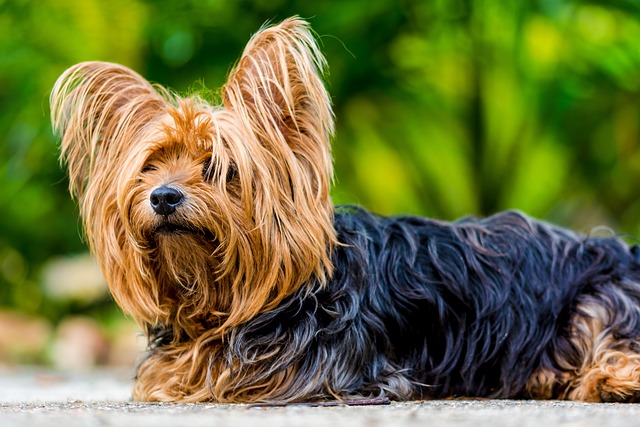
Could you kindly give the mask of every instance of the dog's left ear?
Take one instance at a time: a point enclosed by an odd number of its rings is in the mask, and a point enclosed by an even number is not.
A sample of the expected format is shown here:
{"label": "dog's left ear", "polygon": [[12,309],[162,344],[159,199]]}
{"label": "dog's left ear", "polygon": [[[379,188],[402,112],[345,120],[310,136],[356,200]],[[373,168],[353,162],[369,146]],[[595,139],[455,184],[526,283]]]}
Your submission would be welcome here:
{"label": "dog's left ear", "polygon": [[[327,66],[306,21],[292,17],[275,26],[263,28],[249,41],[239,62],[231,73],[227,83],[222,89],[224,106],[235,112],[257,143],[268,150],[281,165],[292,169],[281,172],[290,174],[282,178],[292,181],[294,193],[310,191],[310,196],[328,197],[332,176],[332,162],[330,150],[330,142],[334,129],[334,124],[330,98],[324,86],[321,76]],[[302,177],[306,180],[311,179],[311,188],[295,188],[300,184],[304,187],[306,183],[295,182]]]}
{"label": "dog's left ear", "polygon": [[[222,90],[222,97],[226,113],[234,126],[220,127],[221,139],[226,141],[236,166],[240,188],[239,197],[246,214],[247,235],[237,236],[239,256],[230,257],[227,263],[229,272],[240,270],[242,274],[234,273],[232,306],[225,327],[241,323],[261,311],[273,307],[314,276],[323,283],[332,272],[330,253],[336,242],[332,205],[329,194],[333,171],[330,144],[334,126],[330,99],[321,77],[325,67],[325,61],[306,22],[294,17],[274,26],[263,28],[253,36]],[[235,241],[233,236],[228,236],[227,242]]]}

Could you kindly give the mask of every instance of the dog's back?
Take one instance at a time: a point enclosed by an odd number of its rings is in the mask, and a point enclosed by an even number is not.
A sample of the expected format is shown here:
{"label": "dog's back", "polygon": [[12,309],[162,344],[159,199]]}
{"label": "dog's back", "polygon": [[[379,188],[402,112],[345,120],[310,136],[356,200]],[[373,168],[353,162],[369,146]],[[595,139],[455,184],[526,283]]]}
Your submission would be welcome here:
{"label": "dog's back", "polygon": [[[382,393],[398,398],[465,396],[575,398],[586,400],[633,400],[638,379],[626,389],[613,385],[640,365],[634,346],[640,329],[640,269],[634,252],[616,238],[590,238],[534,220],[518,212],[506,212],[482,220],[466,219],[451,224],[418,217],[378,217],[356,207],[339,209],[334,220],[340,244],[334,254],[335,275],[325,288],[317,284],[297,293],[278,308],[262,315],[240,328],[229,350],[242,350],[242,360],[264,367],[264,375],[291,370],[306,372],[280,398],[296,400],[294,393],[308,393],[322,398],[332,393],[343,395],[368,395]],[[265,353],[278,354],[266,364],[248,355]]]}
{"label": "dog's back", "polygon": [[[586,316],[603,323],[600,332],[619,338],[636,338],[639,331],[640,270],[635,258],[626,245],[617,239],[589,238],[537,221],[517,212],[505,212],[483,220],[466,219],[452,224],[414,217],[377,218],[360,210],[348,215],[339,215],[336,222],[339,235],[347,245],[343,252],[362,250],[366,252],[364,265],[339,268],[348,272],[361,268],[367,286],[362,288],[374,308],[384,320],[388,343],[387,354],[400,369],[408,369],[413,380],[429,386],[417,389],[427,396],[463,395],[512,397],[521,394],[534,371],[542,369],[560,374],[571,364],[578,371],[584,367],[586,354],[595,351],[596,336],[587,336],[591,331],[580,331],[580,324]],[[559,383],[553,390],[553,395],[569,392]],[[529,393],[537,393],[529,384]]]}

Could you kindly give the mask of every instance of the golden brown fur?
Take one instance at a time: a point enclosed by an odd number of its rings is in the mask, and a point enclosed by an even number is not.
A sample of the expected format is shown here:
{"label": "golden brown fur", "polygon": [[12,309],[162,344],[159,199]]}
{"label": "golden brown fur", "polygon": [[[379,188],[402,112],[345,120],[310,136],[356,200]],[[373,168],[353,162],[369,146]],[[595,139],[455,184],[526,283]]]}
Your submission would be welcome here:
{"label": "golden brown fur", "polygon": [[[329,148],[334,125],[329,99],[317,71],[326,66],[306,25],[298,19],[290,19],[275,27],[265,29],[252,39],[222,90],[223,108],[213,108],[196,97],[180,99],[155,86],[124,66],[90,61],[73,66],[60,77],[51,95],[53,128],[63,136],[61,157],[68,167],[71,193],[78,199],[88,242],[98,259],[117,304],[140,322],[176,324],[176,333],[202,339],[203,330],[211,340],[219,339],[236,325],[276,305],[314,275],[322,280],[332,273],[329,254],[336,238],[332,225],[333,209],[329,198],[332,164]],[[215,227],[216,245],[196,233],[188,237],[160,236],[163,242],[153,246],[148,243],[158,220],[144,203],[150,190],[174,170],[182,173],[172,176],[172,184],[198,196],[191,207],[207,224],[192,224],[195,230]],[[177,375],[199,375],[190,371],[192,359],[181,369],[180,360],[198,357],[198,342],[185,346],[168,372]],[[230,167],[236,168],[238,178],[232,182],[214,178],[215,188],[202,180],[202,159],[212,156],[212,176],[222,179]],[[153,392],[138,386],[137,398],[146,399],[154,396]],[[307,200],[305,204],[292,204],[292,193]],[[139,384],[146,382],[142,367]],[[201,392],[198,380],[192,387]],[[144,167],[150,170],[139,176]]]}
{"label": "golden brown fur", "polygon": [[556,372],[546,369],[540,370],[533,375],[527,384],[528,393],[533,397],[547,399],[556,397],[566,399],[593,402],[637,401],[640,396],[640,355],[638,351],[639,343],[635,340],[622,339],[616,336],[611,328],[615,314],[609,311],[615,307],[606,307],[599,298],[587,298],[577,309],[571,320],[565,345],[571,348],[571,352],[554,352],[554,364],[559,368]]}
{"label": "golden brown fur", "polygon": [[[316,69],[325,65],[305,24],[293,18],[274,28],[266,29],[251,41],[222,91],[224,108],[212,108],[197,98],[183,100],[156,90],[141,77],[127,68],[114,64],[93,62],[77,64],[60,77],[52,93],[52,117],[55,130],[62,135],[62,159],[68,164],[71,192],[78,198],[91,250],[102,255],[98,258],[118,304],[144,323],[179,322],[188,330],[195,328],[193,316],[214,314],[219,317],[214,336],[275,305],[313,275],[323,278],[332,270],[328,256],[335,238],[329,192],[332,163],[328,149],[333,128],[330,102]],[[175,259],[170,235],[161,251],[152,255],[157,265],[145,262],[151,249],[146,242],[157,221],[143,202],[153,184],[163,182],[163,174],[178,169],[183,175],[173,175],[173,184],[198,194],[200,205],[190,206],[208,220],[206,224],[193,224],[196,229],[217,226],[215,236],[225,236],[212,247],[195,234],[186,245],[195,249]],[[223,176],[233,157],[239,184],[217,179],[215,191],[201,179],[203,158],[214,155],[214,176]],[[175,277],[179,283],[190,282],[186,289],[164,289],[149,268],[161,268],[161,275]],[[293,205],[290,192],[309,200],[308,204]],[[154,169],[140,179],[139,172],[149,163]],[[197,298],[188,297],[193,292],[200,292]],[[159,170],[156,161],[168,169]]]}
{"label": "golden brown fur", "polygon": [[222,106],[212,106],[195,95],[184,99],[150,83],[123,65],[89,61],[69,68],[57,81],[50,97],[53,128],[62,137],[61,158],[68,168],[71,194],[77,198],[89,246],[96,255],[117,304],[140,324],[150,339],[150,349],[138,368],[133,394],[136,400],[242,402],[335,399],[380,395],[401,399],[463,395],[633,401],[640,388],[637,331],[640,327],[638,254],[617,240],[590,240],[510,211],[482,221],[463,220],[450,224],[416,217],[382,218],[354,208],[334,212],[329,193],[333,173],[330,145],[334,127],[330,98],[320,77],[326,65],[306,22],[293,17],[275,26],[263,28],[252,38],[221,91]]}

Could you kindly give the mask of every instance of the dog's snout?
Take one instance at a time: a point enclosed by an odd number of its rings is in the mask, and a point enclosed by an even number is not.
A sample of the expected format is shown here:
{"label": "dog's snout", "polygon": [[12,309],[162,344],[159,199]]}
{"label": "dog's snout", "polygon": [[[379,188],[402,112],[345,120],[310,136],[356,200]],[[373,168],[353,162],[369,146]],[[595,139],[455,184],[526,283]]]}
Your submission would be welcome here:
{"label": "dog's snout", "polygon": [[153,190],[150,195],[150,203],[156,214],[166,216],[175,212],[177,206],[181,204],[184,198],[181,192],[174,188],[165,186],[161,186]]}

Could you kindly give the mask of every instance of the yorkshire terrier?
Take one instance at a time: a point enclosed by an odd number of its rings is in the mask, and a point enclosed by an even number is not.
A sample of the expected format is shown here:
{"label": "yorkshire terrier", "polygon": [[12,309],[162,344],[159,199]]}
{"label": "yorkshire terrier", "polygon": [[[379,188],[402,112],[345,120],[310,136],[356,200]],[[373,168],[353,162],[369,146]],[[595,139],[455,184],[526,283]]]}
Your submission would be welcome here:
{"label": "yorkshire terrier", "polygon": [[322,80],[326,64],[308,24],[296,16],[254,34],[221,90],[221,105],[212,105],[195,95],[183,98],[155,86],[125,66],[101,62],[81,62],[62,73],[51,93],[52,128],[61,138],[61,159],[68,169],[71,193],[78,201],[87,240],[100,264],[116,303],[142,326],[150,344],[137,369],[132,397],[143,401],[286,402],[340,401],[381,397],[402,400],[453,397],[528,398],[627,402],[640,400],[640,250],[614,238],[587,237],[510,210],[484,219],[466,218],[452,223],[411,216],[381,217],[358,207],[334,207],[329,196],[333,172],[330,141],[335,130],[331,102]]}

